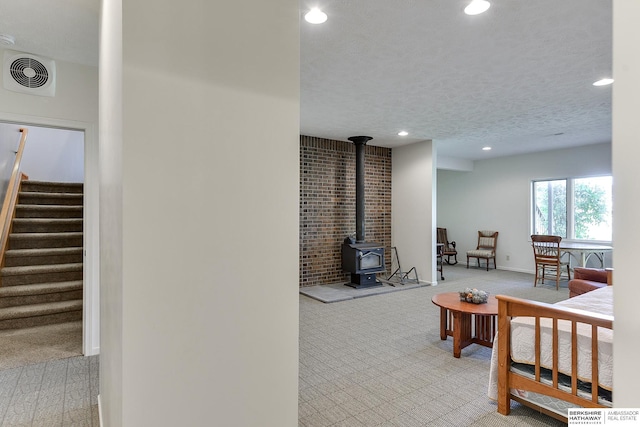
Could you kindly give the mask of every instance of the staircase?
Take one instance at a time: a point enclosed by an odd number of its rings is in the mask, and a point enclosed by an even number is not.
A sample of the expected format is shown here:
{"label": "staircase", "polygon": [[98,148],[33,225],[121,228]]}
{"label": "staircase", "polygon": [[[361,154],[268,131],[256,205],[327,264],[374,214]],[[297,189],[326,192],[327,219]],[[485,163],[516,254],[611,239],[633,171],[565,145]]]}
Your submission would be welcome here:
{"label": "staircase", "polygon": [[36,326],[82,320],[83,298],[83,183],[61,183],[26,181],[22,182],[5,259],[5,264],[0,271],[0,330],[24,328]]}

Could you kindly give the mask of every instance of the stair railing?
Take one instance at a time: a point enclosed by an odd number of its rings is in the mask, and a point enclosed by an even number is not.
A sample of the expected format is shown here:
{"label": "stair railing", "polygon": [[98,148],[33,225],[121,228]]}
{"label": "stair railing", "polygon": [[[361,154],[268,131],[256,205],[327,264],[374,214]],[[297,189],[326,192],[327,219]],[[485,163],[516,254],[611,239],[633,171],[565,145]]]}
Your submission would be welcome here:
{"label": "stair railing", "polygon": [[5,253],[8,245],[9,236],[13,219],[21,181],[27,177],[20,172],[20,165],[28,133],[28,129],[24,128],[20,128],[21,136],[18,149],[9,183],[0,215],[0,225],[2,228],[2,232],[0,236],[0,267],[4,266]]}

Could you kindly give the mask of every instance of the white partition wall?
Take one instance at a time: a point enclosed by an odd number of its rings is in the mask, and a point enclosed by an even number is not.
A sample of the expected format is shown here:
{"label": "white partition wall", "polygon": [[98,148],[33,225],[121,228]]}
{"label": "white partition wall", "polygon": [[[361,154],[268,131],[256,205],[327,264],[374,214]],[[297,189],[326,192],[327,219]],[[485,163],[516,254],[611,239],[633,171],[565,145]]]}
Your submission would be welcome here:
{"label": "white partition wall", "polygon": [[638,114],[640,110],[640,58],[637,44],[639,33],[637,24],[640,19],[640,2],[625,0],[614,0],[613,68],[615,81],[613,85],[613,140],[612,144],[614,185],[613,190],[614,208],[613,212],[614,276],[614,313],[615,317],[614,368],[614,406],[624,408],[640,408],[640,393],[638,393],[640,381],[640,372],[637,368],[637,356],[640,346],[638,339],[640,328],[640,318],[637,314],[640,297],[640,288],[638,284],[638,242],[640,242],[640,228],[637,223],[640,216],[640,200],[638,196],[638,160],[640,156]]}
{"label": "white partition wall", "polygon": [[99,161],[100,179],[100,307],[101,313],[100,336],[101,340],[99,404],[101,427],[123,426],[123,350],[123,317],[124,297],[122,267],[123,257],[122,232],[122,191],[123,185],[122,166],[122,5],[120,0],[102,1],[100,48],[100,78],[99,82],[100,102],[100,156]]}
{"label": "white partition wall", "polygon": [[392,245],[397,247],[404,271],[415,266],[420,280],[437,284],[435,244],[436,240],[435,227],[435,197],[436,193],[435,170],[435,145],[430,141],[424,141],[392,149]]}
{"label": "white partition wall", "polygon": [[237,2],[188,0],[170,1],[103,2],[101,65],[101,133],[103,270],[100,400],[105,427],[174,426],[297,426],[298,331],[299,81],[299,2],[287,0]]}

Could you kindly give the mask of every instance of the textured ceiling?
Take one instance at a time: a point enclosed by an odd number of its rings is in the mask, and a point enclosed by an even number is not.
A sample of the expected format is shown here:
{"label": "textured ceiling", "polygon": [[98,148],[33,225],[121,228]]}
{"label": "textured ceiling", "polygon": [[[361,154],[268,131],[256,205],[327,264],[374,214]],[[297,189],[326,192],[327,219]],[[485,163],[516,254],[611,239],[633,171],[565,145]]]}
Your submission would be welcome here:
{"label": "textured ceiling", "polygon": [[[326,24],[313,26],[301,20],[301,134],[344,140],[351,135],[362,134],[373,136],[371,144],[392,146],[428,139],[436,141],[439,155],[473,159],[611,141],[611,87],[593,87],[592,82],[611,74],[612,13],[610,0],[491,0],[492,6],[487,13],[469,17],[462,12],[468,0],[373,0],[364,2],[344,0],[319,0],[318,5],[330,16]],[[395,134],[404,129],[411,134],[403,138]],[[486,144],[494,148],[488,153],[481,150]],[[301,10],[310,7],[301,0]]]}
{"label": "textured ceiling", "polygon": [[9,34],[15,37],[16,44],[7,48],[14,50],[48,57],[59,60],[86,65],[97,66],[98,58],[99,10],[100,0],[0,0],[0,34]]}
{"label": "textured ceiling", "polygon": [[[436,140],[439,155],[475,159],[611,141],[611,87],[592,87],[592,81],[611,75],[612,0],[493,0],[489,12],[476,16],[465,16],[462,11],[468,0],[299,0],[301,15],[312,6],[322,7],[330,17],[325,24],[314,26],[301,20],[301,134],[343,140],[353,135],[365,134],[374,137],[372,144],[390,147],[427,139]],[[16,44],[12,49],[75,63],[96,66],[98,61],[99,0],[0,0],[0,33],[15,35]],[[410,132],[409,137],[397,137],[399,129]],[[485,144],[494,147],[489,153],[480,150]]]}

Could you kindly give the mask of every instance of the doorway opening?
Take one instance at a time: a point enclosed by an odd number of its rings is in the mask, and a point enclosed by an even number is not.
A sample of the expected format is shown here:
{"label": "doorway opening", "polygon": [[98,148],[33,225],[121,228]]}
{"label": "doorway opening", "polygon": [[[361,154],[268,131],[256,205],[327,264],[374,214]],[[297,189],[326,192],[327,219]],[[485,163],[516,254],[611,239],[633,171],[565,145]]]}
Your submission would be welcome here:
{"label": "doorway opening", "polygon": [[[91,343],[98,338],[91,333],[97,327],[92,320],[98,315],[91,309],[97,305],[94,279],[86,273],[94,270],[96,266],[87,263],[87,243],[93,239],[94,232],[86,233],[94,227],[87,223],[86,165],[87,153],[86,129],[59,125],[0,122],[0,173],[5,172],[6,164],[13,165],[15,152],[19,128],[25,128],[29,131],[21,164],[21,171],[28,176],[30,194],[24,193],[23,210],[47,211],[47,213],[22,213],[17,226],[14,221],[12,233],[31,238],[29,233],[44,235],[39,227],[44,227],[51,223],[60,230],[54,229],[54,238],[75,239],[74,248],[63,248],[64,244],[35,243],[22,249],[15,244],[14,255],[21,256],[35,252],[46,266],[34,265],[41,261],[33,261],[34,257],[26,261],[12,261],[18,264],[29,264],[15,269],[31,268],[34,272],[56,270],[50,281],[67,288],[62,296],[32,297],[17,298],[17,303],[37,303],[26,310],[44,309],[50,299],[52,306],[74,306],[75,314],[53,314],[52,321],[25,327],[0,329],[0,343],[6,350],[0,358],[0,368],[4,368],[75,356],[96,354]],[[42,283],[30,284],[25,282],[22,288],[48,286],[49,279]],[[38,205],[37,198],[44,199],[44,205]],[[66,234],[74,237],[60,237]],[[79,202],[79,207],[71,206]]]}

